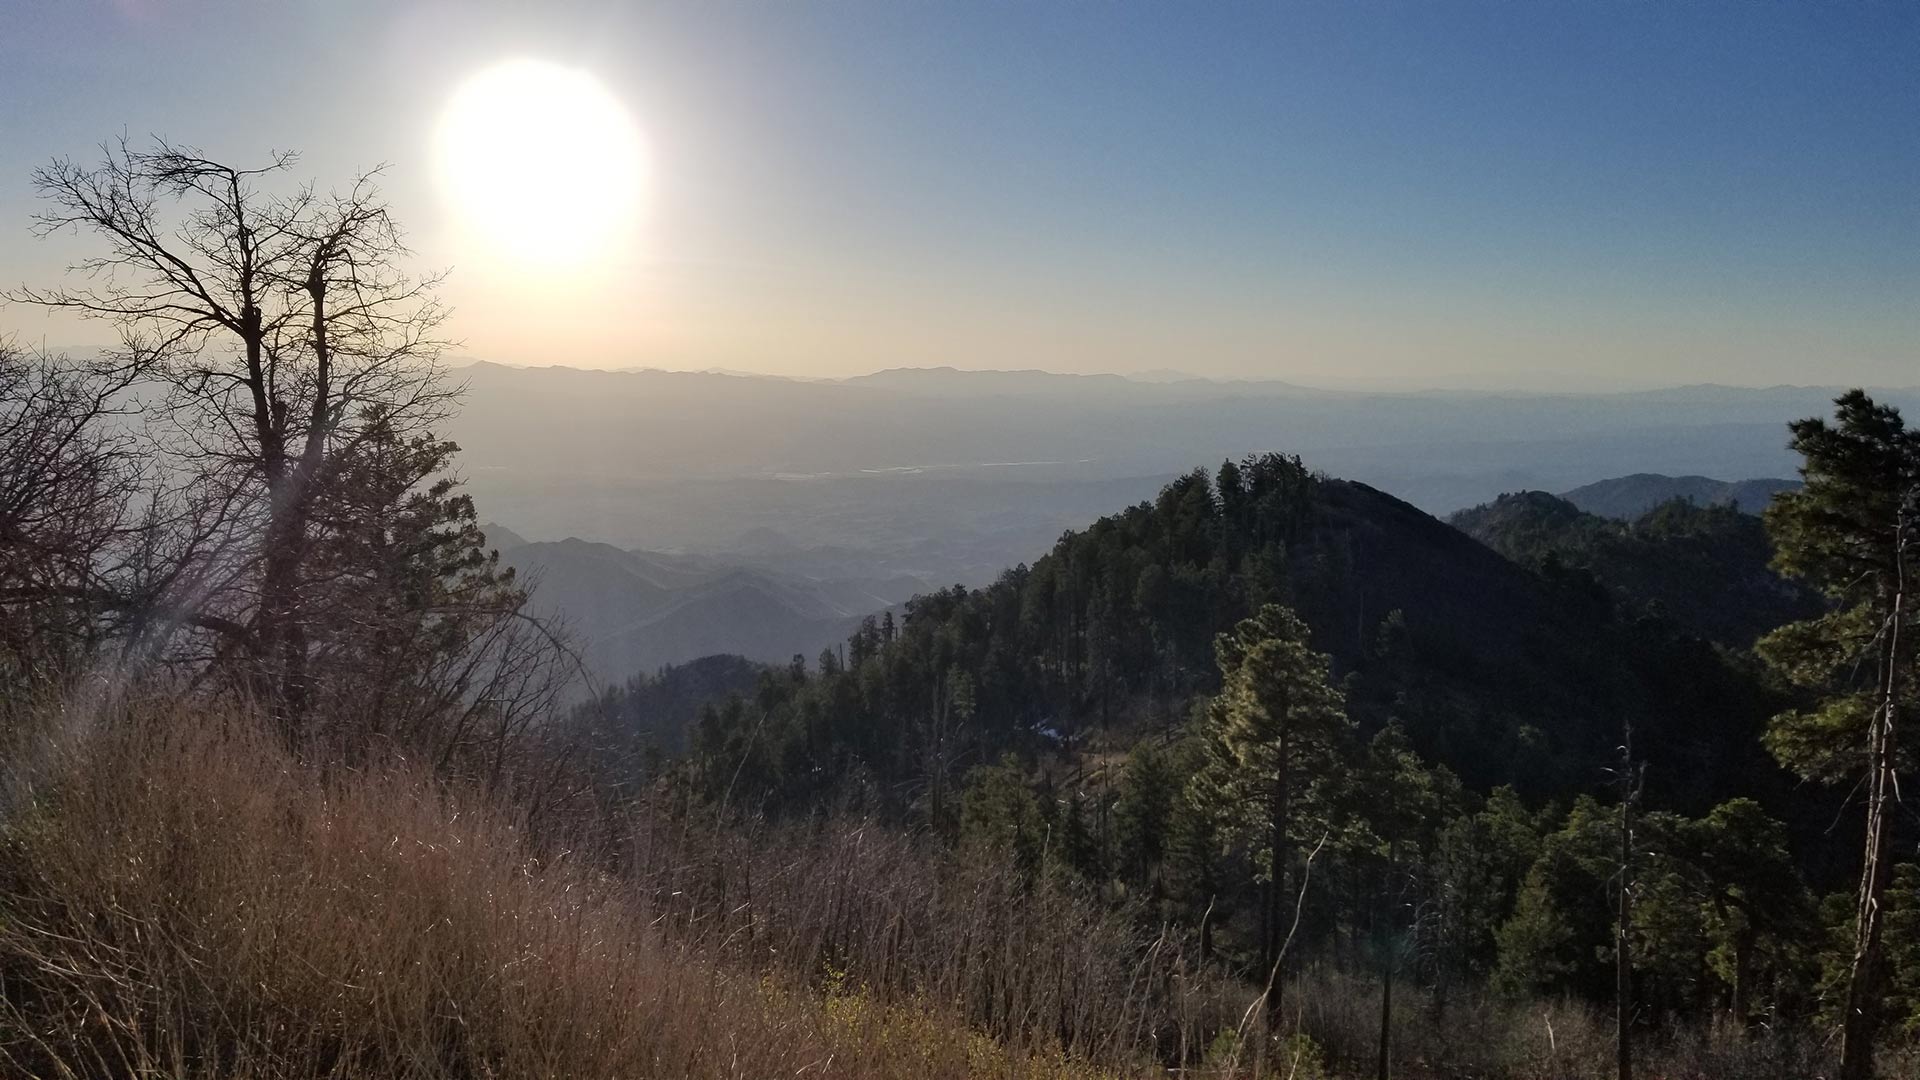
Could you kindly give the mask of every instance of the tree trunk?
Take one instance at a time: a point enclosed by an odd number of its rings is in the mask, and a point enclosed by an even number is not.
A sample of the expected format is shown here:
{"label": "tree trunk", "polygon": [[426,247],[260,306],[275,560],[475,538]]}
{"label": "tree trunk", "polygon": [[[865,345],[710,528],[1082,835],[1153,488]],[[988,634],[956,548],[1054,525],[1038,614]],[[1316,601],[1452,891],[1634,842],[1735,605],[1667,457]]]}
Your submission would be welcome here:
{"label": "tree trunk", "polygon": [[1264,964],[1268,972],[1267,1013],[1269,1032],[1275,1032],[1281,1017],[1284,989],[1282,966],[1285,948],[1282,924],[1289,858],[1288,841],[1290,808],[1288,739],[1283,735],[1279,741],[1279,764],[1274,778],[1271,797],[1270,882],[1264,932]]}
{"label": "tree trunk", "polygon": [[1618,922],[1616,949],[1616,1061],[1618,1080],[1633,1080],[1631,1024],[1633,1015],[1632,969],[1630,952],[1632,917],[1631,901],[1633,840],[1632,835],[1632,810],[1635,793],[1631,735],[1631,725],[1629,721],[1622,747],[1622,787],[1619,861]]}
{"label": "tree trunk", "polygon": [[1752,954],[1754,949],[1755,934],[1750,917],[1741,914],[1746,923],[1734,936],[1733,981],[1731,1004],[1731,1012],[1735,1022],[1743,1027],[1748,1024],[1751,1005]]}
{"label": "tree trunk", "polygon": [[1199,936],[1200,959],[1203,963],[1213,959],[1212,913],[1214,905],[1217,899],[1217,895],[1210,893],[1207,906],[1201,917]]}
{"label": "tree trunk", "polygon": [[1891,778],[1889,725],[1876,718],[1864,861],[1856,913],[1856,943],[1849,974],[1846,1006],[1842,1030],[1842,1062],[1838,1080],[1868,1080],[1873,1074],[1873,1047],[1877,1033],[1879,976],[1882,926],[1882,899],[1887,879],[1885,858],[1888,845],[1885,810]]}
{"label": "tree trunk", "polygon": [[1398,955],[1395,940],[1393,914],[1394,906],[1391,901],[1392,881],[1396,862],[1397,844],[1390,841],[1388,848],[1388,872],[1383,894],[1389,897],[1384,928],[1385,955],[1382,970],[1382,989],[1378,1046],[1377,1080],[1389,1080],[1390,1074],[1393,984]]}
{"label": "tree trunk", "polygon": [[1377,1076],[1379,1080],[1389,1080],[1390,1074],[1391,1046],[1391,1029],[1393,996],[1394,964],[1390,958],[1384,970],[1381,1002]]}
{"label": "tree trunk", "polygon": [[1887,815],[1888,802],[1895,796],[1894,759],[1904,607],[1904,559],[1905,517],[1899,522],[1894,554],[1895,576],[1890,616],[1882,652],[1882,699],[1872,721],[1869,734],[1869,780],[1863,868],[1856,909],[1856,945],[1850,967],[1842,1034],[1842,1057],[1839,1080],[1870,1080],[1874,1071],[1874,1045],[1878,1029],[1883,897],[1888,876],[1886,857],[1890,839]]}
{"label": "tree trunk", "polygon": [[300,542],[292,517],[298,501],[293,495],[286,440],[287,410],[275,397],[267,377],[262,313],[249,297],[239,319],[247,372],[245,381],[250,399],[258,463],[267,487],[268,501],[262,571],[253,638],[256,692],[262,696],[290,742],[296,733],[299,709],[289,697],[288,690],[297,684],[289,678],[290,660],[305,653],[305,638],[294,630]]}
{"label": "tree trunk", "polygon": [[308,639],[301,609],[300,578],[305,556],[307,502],[297,467],[284,471],[279,482],[272,486],[270,516],[265,537],[264,565],[261,586],[262,660],[270,672],[268,687],[271,710],[290,743],[296,741],[308,710]]}

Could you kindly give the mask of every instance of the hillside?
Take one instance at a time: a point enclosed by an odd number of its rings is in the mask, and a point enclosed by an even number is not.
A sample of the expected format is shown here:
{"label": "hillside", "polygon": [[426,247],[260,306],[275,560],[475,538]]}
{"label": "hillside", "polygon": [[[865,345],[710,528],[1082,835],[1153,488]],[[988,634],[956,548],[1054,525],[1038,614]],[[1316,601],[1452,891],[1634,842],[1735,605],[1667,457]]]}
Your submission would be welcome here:
{"label": "hillside", "polygon": [[[981,590],[952,589],[913,599],[901,626],[867,624],[847,646],[847,671],[828,663],[818,678],[773,687],[781,705],[752,748],[736,725],[758,725],[759,711],[732,710],[704,729],[702,749],[722,760],[747,752],[768,771],[748,770],[775,805],[815,799],[823,776],[841,775],[851,763],[901,783],[927,774],[927,756],[989,762],[1008,749],[1073,748],[1179,723],[1191,699],[1215,688],[1214,637],[1266,601],[1290,603],[1311,626],[1314,647],[1329,653],[1363,731],[1399,720],[1419,751],[1483,790],[1502,783],[1539,793],[1585,785],[1615,744],[1623,717],[1634,718],[1649,756],[1664,763],[1661,796],[1690,806],[1776,774],[1755,740],[1773,705],[1752,678],[1683,625],[1616,602],[1605,590],[1525,567],[1423,511],[1367,485],[1311,476],[1293,460],[1272,456],[1178,479],[1156,498],[1062,537],[1050,553]],[[973,721],[962,730],[937,730],[945,687],[962,674],[971,686]]]}
{"label": "hillside", "polygon": [[1773,550],[1760,519],[1725,502],[1711,505],[1675,498],[1625,521],[1582,511],[1570,500],[1536,492],[1520,492],[1453,515],[1452,524],[1507,558],[1551,576],[1588,574],[1626,609],[1662,614],[1707,639],[1742,648],[1778,625],[1818,614],[1822,601],[1809,589],[1781,578],[1770,566]]}
{"label": "hillside", "polygon": [[600,685],[715,654],[735,654],[759,662],[785,663],[795,655],[810,655],[847,637],[863,616],[893,606],[926,587],[922,580],[905,576],[818,579],[742,565],[722,559],[635,551],[572,538],[554,542],[524,542],[502,548],[502,559],[524,581],[535,585],[534,610],[561,623]]}
{"label": "hillside", "polygon": [[623,684],[607,688],[594,699],[577,705],[568,719],[583,736],[577,742],[600,769],[614,775],[635,776],[647,771],[649,757],[682,755],[688,750],[688,735],[705,707],[733,696],[749,694],[769,667],[737,655],[718,654],[636,675]]}
{"label": "hillside", "polygon": [[1775,494],[1803,486],[1796,480],[1766,478],[1737,481],[1722,481],[1703,476],[1671,476],[1654,473],[1637,474],[1599,481],[1564,492],[1560,497],[1587,513],[1624,520],[1637,518],[1663,503],[1680,500],[1703,506],[1730,506],[1741,512],[1756,515],[1764,510]]}

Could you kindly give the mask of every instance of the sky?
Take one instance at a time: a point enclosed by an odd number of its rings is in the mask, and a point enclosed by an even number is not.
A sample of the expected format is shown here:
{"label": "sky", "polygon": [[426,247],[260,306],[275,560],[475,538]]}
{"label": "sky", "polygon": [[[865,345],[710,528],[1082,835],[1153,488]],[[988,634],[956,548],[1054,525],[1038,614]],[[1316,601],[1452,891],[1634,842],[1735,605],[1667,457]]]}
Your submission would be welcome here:
{"label": "sky", "polygon": [[[103,138],[159,135],[240,163],[289,147],[324,188],[376,164],[421,268],[445,268],[459,355],[512,363],[734,370],[837,377],[903,365],[1196,374],[1334,385],[1474,385],[1581,389],[1702,382],[1920,385],[1920,3],[1288,1],[1284,2],[816,0],[537,4],[144,0],[0,1],[0,286],[54,284],[85,242],[31,237],[32,167],[60,154],[88,159]],[[455,91],[476,73],[515,59],[546,62],[588,77],[623,107],[646,153],[617,242],[579,265],[534,263],[491,244],[493,228],[451,198],[436,141]],[[598,218],[589,158],[552,161],[533,212]],[[105,330],[0,306],[0,331],[62,347],[98,344]]]}

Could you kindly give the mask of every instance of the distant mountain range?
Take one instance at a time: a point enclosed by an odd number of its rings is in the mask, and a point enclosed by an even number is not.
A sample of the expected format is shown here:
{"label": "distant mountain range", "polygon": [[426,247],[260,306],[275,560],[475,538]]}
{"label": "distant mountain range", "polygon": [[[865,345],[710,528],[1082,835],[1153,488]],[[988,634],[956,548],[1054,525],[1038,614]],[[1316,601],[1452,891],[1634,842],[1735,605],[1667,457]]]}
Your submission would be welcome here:
{"label": "distant mountain range", "polygon": [[[774,567],[818,578],[902,574],[940,583],[985,584],[1006,567],[1034,558],[1065,530],[1152,495],[1182,471],[1261,451],[1297,452],[1314,469],[1364,482],[1443,515],[1517,490],[1573,491],[1602,479],[1644,473],[1729,477],[1787,476],[1795,466],[1784,425],[1829,410],[1836,388],[1699,386],[1629,393],[1495,394],[1460,390],[1382,393],[1314,389],[1277,381],[1220,381],[1160,373],[1148,378],[1023,371],[896,369],[838,381],[710,373],[507,367],[483,362],[459,369],[467,392],[447,434],[462,446],[461,465],[479,506],[533,538],[588,537],[632,550],[724,553],[756,543],[784,548]],[[1890,390],[1881,396],[1912,411],[1920,394]],[[814,564],[798,569],[786,560],[802,553]]]}
{"label": "distant mountain range", "polygon": [[501,525],[485,525],[490,545],[501,551],[503,561],[535,587],[535,609],[559,618],[598,683],[608,685],[673,664],[715,654],[735,654],[757,661],[782,664],[798,653],[812,661],[821,649],[842,642],[864,617],[896,605],[929,588],[927,581],[907,576],[815,578],[719,557],[638,551],[574,538],[552,542],[528,542]]}
{"label": "distant mountain range", "polygon": [[[710,655],[733,654],[759,663],[784,664],[798,653],[812,662],[822,649],[840,645],[862,620],[948,582],[921,575],[889,572],[867,550],[801,544],[772,527],[753,527],[716,551],[695,554],[649,551],[578,539],[531,542],[504,526],[489,522],[484,530],[507,564],[536,586],[536,607],[562,620],[601,687]],[[1573,565],[1590,566],[1638,600],[1659,601],[1706,635],[1744,644],[1754,633],[1801,612],[1806,598],[1782,585],[1765,567],[1770,554],[1758,522],[1737,526],[1707,518],[1646,518],[1648,512],[1677,498],[1702,508],[1725,506],[1756,514],[1774,494],[1800,486],[1797,481],[1770,479],[1737,481],[1646,473],[1603,480],[1557,496],[1535,491],[1518,493],[1454,515],[1453,524],[1511,559],[1531,565],[1550,551]],[[1037,539],[1025,558],[1008,559],[1009,564],[1037,558],[1050,544]],[[1739,594],[1728,618],[1715,602]],[[1048,498],[1043,485],[1025,491],[1034,500]],[[1648,566],[1673,570],[1657,580],[1647,574]]]}
{"label": "distant mountain range", "polygon": [[1703,476],[1673,476],[1651,473],[1639,473],[1588,484],[1563,493],[1560,497],[1585,512],[1605,517],[1626,520],[1637,518],[1660,504],[1678,499],[1702,506],[1726,505],[1750,514],[1761,513],[1778,493],[1800,489],[1802,483],[1798,480],[1765,478],[1736,481],[1722,481]]}

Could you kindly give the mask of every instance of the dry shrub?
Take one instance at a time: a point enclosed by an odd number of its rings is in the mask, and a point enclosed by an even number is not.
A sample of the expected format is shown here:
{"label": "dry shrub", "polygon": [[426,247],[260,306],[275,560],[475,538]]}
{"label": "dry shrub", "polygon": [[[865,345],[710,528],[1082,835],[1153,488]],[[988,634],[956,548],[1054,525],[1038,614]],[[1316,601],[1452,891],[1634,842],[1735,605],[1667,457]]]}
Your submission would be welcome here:
{"label": "dry shrub", "polygon": [[[1614,1015],[1610,1009],[1571,999],[1509,1000],[1474,987],[1455,987],[1444,998],[1404,979],[1396,985],[1392,1032],[1396,1077],[1494,1077],[1514,1080],[1602,1080],[1616,1076]],[[1675,1080],[1773,1080],[1824,1075],[1831,1071],[1834,1047],[1806,1032],[1743,1027],[1724,1022],[1702,1027],[1640,1027],[1635,1040],[1639,1074]],[[1378,979],[1317,963],[1304,972],[1296,988],[1290,989],[1294,1021],[1352,1075],[1372,1075],[1378,1051],[1380,990]],[[1908,1075],[1896,1068],[1888,1075]]]}
{"label": "dry shrub", "polygon": [[624,876],[646,891],[663,927],[683,948],[807,981],[843,981],[884,999],[931,1001],[998,1039],[1046,1053],[1059,1046],[1096,1061],[1124,1062],[1150,1056],[1171,1063],[1195,1060],[1219,1030],[1237,1021],[1250,993],[1195,963],[1189,939],[1170,930],[1142,931],[1137,922],[1045,874],[1027,875],[1002,853],[972,849],[948,853],[940,845],[859,819],[836,818],[774,829],[724,828],[639,813]]}
{"label": "dry shrub", "polygon": [[7,816],[0,830],[0,980],[0,1055],[15,1074],[52,1077],[389,1078],[1081,1075],[1069,1058],[1004,1049],[934,1010],[845,991],[822,995],[663,938],[629,886],[565,850],[537,848],[513,813],[399,760],[328,771],[297,762],[244,717],[137,710],[98,734],[42,740],[14,759]]}

